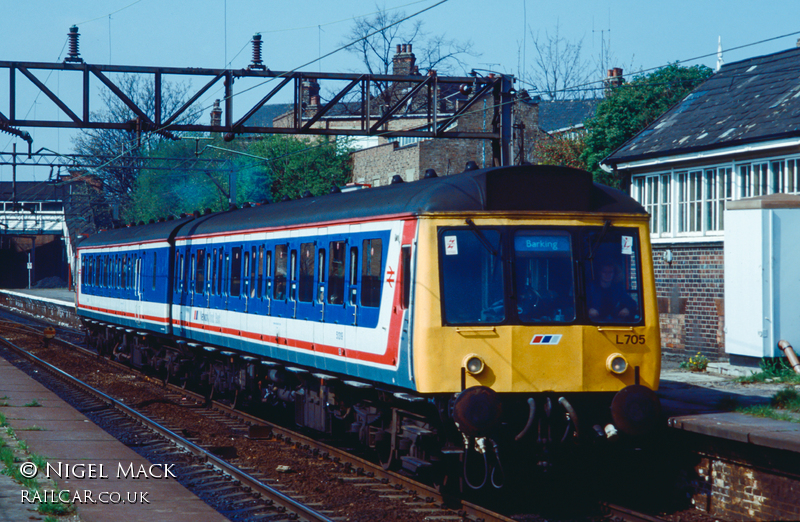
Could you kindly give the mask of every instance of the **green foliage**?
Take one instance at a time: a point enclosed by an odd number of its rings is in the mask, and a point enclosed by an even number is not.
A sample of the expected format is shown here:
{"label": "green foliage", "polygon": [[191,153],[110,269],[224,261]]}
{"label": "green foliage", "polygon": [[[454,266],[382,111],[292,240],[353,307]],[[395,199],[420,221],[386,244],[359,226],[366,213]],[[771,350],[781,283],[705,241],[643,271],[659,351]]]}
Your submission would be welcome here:
{"label": "green foliage", "polygon": [[235,203],[240,206],[245,202],[256,203],[281,199],[285,194],[294,200],[308,190],[315,195],[329,192],[333,184],[340,186],[350,181],[351,173],[348,149],[324,138],[312,141],[284,135],[270,135],[255,141],[237,140],[230,143],[223,142],[219,137],[182,140],[178,142],[163,142],[150,153],[149,168],[141,170],[130,198],[131,202],[124,210],[123,217],[126,222],[146,222],[164,217],[209,209],[215,212],[229,209],[231,178],[235,179]]}
{"label": "green foliage", "polygon": [[747,383],[756,383],[769,381],[772,382],[795,383],[800,383],[800,375],[796,374],[784,359],[771,359],[763,358],[759,363],[760,371],[737,379],[738,382]]}
{"label": "green foliage", "polygon": [[581,157],[595,177],[595,181],[616,187],[620,184],[612,175],[600,169],[599,162],[610,154],[681,100],[700,84],[712,75],[713,71],[705,66],[684,67],[677,64],[671,64],[648,74],[636,77],[631,81],[613,89],[599,105],[595,117],[586,122],[588,134],[585,149]]}
{"label": "green foliage", "polygon": [[692,357],[690,357],[688,361],[685,361],[680,364],[680,368],[687,369],[691,371],[702,372],[706,370],[709,363],[709,359],[698,351],[696,355]]}
{"label": "green foliage", "polygon": [[586,170],[586,164],[582,158],[582,152],[585,147],[584,136],[573,138],[558,136],[553,137],[544,137],[536,141],[534,147],[534,154],[536,159],[536,163],[542,165],[553,165],[571,167]]}
{"label": "green foliage", "polygon": [[232,154],[205,147],[209,145],[222,146],[236,150],[236,145],[229,146],[218,137],[213,139],[187,139],[160,143],[149,152],[148,169],[142,169],[137,177],[130,199],[130,204],[123,210],[123,219],[127,222],[147,222],[152,219],[192,212],[209,208],[214,211],[227,210],[229,194],[229,173],[234,168]]}
{"label": "green foliage", "polygon": [[333,185],[340,186],[350,181],[352,168],[349,161],[349,150],[335,141],[322,137],[310,140],[280,135],[269,135],[263,139],[253,143],[248,152],[265,159],[264,165],[245,172],[254,179],[269,179],[271,183],[271,196],[274,201],[279,201],[285,196],[294,199],[303,195],[305,191],[310,191],[314,196],[329,193]]}
{"label": "green foliage", "polygon": [[776,393],[771,399],[771,405],[774,407],[787,410],[800,411],[800,394],[794,387],[786,387]]}

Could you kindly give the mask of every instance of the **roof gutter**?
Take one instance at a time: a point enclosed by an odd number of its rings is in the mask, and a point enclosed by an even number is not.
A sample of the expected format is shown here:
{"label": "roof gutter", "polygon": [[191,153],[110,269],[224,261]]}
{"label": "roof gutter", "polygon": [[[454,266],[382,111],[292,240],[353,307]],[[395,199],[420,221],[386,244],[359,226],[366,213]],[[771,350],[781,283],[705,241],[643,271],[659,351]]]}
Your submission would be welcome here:
{"label": "roof gutter", "polygon": [[[687,161],[693,161],[737,154],[766,151],[795,146],[800,146],[800,137],[794,137],[785,139],[754,143],[718,149],[707,150],[689,153],[663,157],[655,157],[636,161],[624,162],[620,162],[615,165],[619,169],[628,169],[649,167]],[[600,162],[600,167],[607,172],[612,172],[611,168],[605,163]]]}

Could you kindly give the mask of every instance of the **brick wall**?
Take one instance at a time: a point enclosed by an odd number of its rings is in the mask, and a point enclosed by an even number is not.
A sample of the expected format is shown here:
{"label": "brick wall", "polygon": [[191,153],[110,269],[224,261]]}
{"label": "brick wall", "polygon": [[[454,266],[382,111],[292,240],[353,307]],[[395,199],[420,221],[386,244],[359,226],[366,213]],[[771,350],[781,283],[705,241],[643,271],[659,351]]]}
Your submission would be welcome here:
{"label": "brick wall", "polygon": [[797,500],[800,496],[800,481],[797,477],[781,473],[758,469],[742,464],[713,457],[702,457],[700,462],[696,467],[697,476],[692,501],[696,508],[713,516],[732,521],[769,520],[800,520],[800,505]]}
{"label": "brick wall", "polygon": [[[655,279],[660,315],[662,346],[664,353],[689,357],[699,351],[712,360],[725,359],[724,338],[724,281],[723,242],[692,245],[675,245],[665,246],[653,245]],[[663,257],[665,250],[672,250],[672,263],[667,263]]]}

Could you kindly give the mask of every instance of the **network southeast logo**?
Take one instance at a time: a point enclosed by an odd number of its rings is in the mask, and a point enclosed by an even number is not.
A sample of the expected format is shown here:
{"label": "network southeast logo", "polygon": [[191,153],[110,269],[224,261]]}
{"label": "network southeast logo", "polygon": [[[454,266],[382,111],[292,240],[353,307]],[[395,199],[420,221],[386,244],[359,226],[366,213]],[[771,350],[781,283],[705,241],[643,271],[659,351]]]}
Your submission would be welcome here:
{"label": "network southeast logo", "polygon": [[532,345],[558,345],[562,337],[562,334],[554,334],[548,335],[535,335],[532,339],[530,343]]}

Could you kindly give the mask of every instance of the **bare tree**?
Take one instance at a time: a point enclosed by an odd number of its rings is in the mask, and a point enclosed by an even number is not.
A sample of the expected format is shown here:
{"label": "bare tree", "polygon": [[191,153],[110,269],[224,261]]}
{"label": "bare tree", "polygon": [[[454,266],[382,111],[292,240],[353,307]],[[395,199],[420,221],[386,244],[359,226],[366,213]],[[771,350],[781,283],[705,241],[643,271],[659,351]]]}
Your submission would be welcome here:
{"label": "bare tree", "polygon": [[[84,129],[73,140],[73,146],[76,153],[89,156],[81,166],[96,169],[95,176],[102,181],[104,194],[110,204],[124,206],[129,205],[131,192],[145,156],[152,145],[166,138],[154,133],[142,135],[137,131],[134,122],[129,130],[97,129]],[[140,108],[151,120],[155,116],[155,82],[138,75],[122,75],[116,83],[124,94]],[[100,94],[107,108],[93,113],[92,120],[117,123],[133,122],[137,115],[121,100],[107,89]],[[187,98],[188,85],[164,83],[162,87],[162,97],[161,108],[162,114],[170,114],[182,106]],[[180,123],[195,123],[199,118],[201,110],[189,108],[180,119]]]}
{"label": "bare tree", "polygon": [[531,31],[535,53],[533,65],[534,69],[532,79],[536,89],[551,100],[568,99],[585,99],[589,91],[583,87],[591,81],[592,74],[591,69],[584,60],[582,56],[583,39],[576,42],[570,42],[560,34],[560,26],[556,25],[554,34],[545,31],[544,39]]}
{"label": "bare tree", "polygon": [[[443,34],[431,35],[425,31],[423,21],[401,21],[407,16],[401,11],[390,12],[376,5],[377,11],[373,16],[356,19],[344,43],[357,42],[349,47],[348,51],[357,56],[369,74],[390,74],[394,72],[393,66],[397,45],[412,44],[415,57],[414,68],[409,73],[426,74],[432,70],[445,75],[463,73],[467,67],[465,56],[479,56],[474,51],[472,42],[468,40],[464,42],[449,38]],[[375,84],[376,95],[384,95],[390,86]]]}

